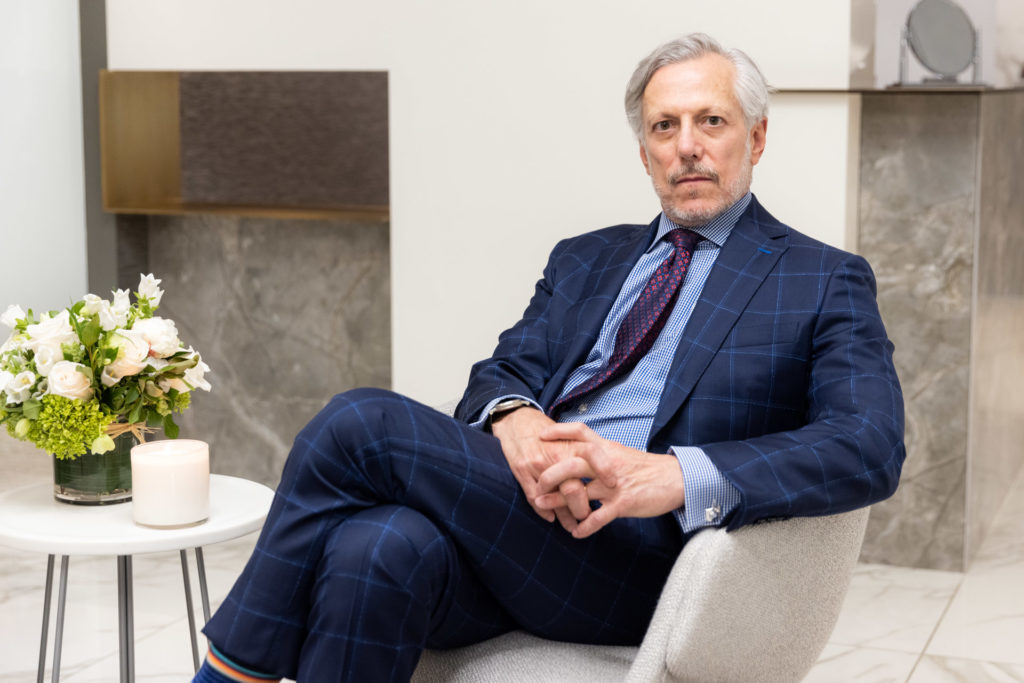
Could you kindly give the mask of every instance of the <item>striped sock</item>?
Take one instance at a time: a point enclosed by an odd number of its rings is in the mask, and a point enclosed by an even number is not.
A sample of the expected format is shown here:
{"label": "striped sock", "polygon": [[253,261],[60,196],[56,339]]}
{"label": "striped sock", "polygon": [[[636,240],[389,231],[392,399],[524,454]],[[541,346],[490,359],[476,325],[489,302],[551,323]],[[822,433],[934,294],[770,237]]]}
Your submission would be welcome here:
{"label": "striped sock", "polygon": [[264,683],[280,681],[279,677],[254,671],[232,661],[219,652],[211,642],[210,648],[205,661],[193,680],[193,683]]}

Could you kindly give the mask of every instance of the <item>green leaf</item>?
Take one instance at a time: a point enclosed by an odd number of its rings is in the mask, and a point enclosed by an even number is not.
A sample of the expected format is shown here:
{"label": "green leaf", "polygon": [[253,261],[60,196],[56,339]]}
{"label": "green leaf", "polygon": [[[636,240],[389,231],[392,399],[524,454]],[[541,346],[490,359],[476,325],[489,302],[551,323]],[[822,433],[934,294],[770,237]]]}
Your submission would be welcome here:
{"label": "green leaf", "polygon": [[82,342],[88,347],[94,346],[99,338],[101,332],[101,328],[98,319],[94,317],[88,319],[88,321],[82,328],[79,334]]}
{"label": "green leaf", "polygon": [[128,421],[131,423],[139,422],[142,418],[143,405],[141,401],[135,404],[131,411],[129,415]]}
{"label": "green leaf", "polygon": [[23,402],[22,407],[22,412],[25,417],[34,420],[39,418],[42,406],[41,402],[37,399],[32,399],[30,398]]}
{"label": "green leaf", "polygon": [[171,415],[166,415],[163,419],[163,429],[166,436],[171,439],[176,439],[179,434],[179,428],[174,421]]}

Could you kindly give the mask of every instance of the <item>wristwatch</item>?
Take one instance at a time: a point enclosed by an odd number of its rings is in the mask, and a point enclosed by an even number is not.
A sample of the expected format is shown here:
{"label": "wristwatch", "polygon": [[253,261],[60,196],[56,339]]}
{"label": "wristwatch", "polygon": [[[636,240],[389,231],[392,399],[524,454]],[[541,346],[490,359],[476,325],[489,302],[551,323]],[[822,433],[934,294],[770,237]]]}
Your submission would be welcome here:
{"label": "wristwatch", "polygon": [[487,424],[488,427],[501,417],[519,408],[533,405],[530,401],[520,398],[510,398],[501,401],[494,405],[488,413]]}

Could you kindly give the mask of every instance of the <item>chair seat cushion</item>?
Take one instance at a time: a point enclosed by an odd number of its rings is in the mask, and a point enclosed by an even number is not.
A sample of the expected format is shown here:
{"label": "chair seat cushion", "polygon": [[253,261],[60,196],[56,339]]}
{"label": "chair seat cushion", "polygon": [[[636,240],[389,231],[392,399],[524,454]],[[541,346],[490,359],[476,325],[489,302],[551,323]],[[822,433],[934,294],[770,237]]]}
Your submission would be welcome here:
{"label": "chair seat cushion", "polygon": [[512,632],[476,645],[444,651],[425,651],[412,679],[413,683],[570,683],[583,680],[592,683],[621,683],[626,676],[638,648],[625,646],[569,645],[536,637],[523,632]]}

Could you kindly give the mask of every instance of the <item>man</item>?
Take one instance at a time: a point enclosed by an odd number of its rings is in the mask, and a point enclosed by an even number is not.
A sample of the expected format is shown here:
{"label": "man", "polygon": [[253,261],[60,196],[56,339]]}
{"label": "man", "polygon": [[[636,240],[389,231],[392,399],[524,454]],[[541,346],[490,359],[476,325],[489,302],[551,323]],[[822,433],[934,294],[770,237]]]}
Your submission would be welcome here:
{"label": "man", "polygon": [[259,680],[285,675],[303,681],[408,681],[423,648],[456,647],[520,628],[551,639],[634,645],[641,640],[673,561],[688,537],[705,526],[739,527],[757,520],[836,513],[875,503],[894,492],[904,456],[902,399],[875,300],[872,273],[863,259],[821,244],[777,222],[748,194],[752,169],[765,149],[768,88],[756,66],[744,55],[697,33],[661,47],[640,63],[626,91],[627,113],[663,211],[650,226],[616,226],[558,243],[522,320],[503,334],[492,357],[475,365],[455,420],[389,391],[358,390],[338,396],[298,435],[257,549],[225,602],[206,628],[212,651],[196,680]]}

